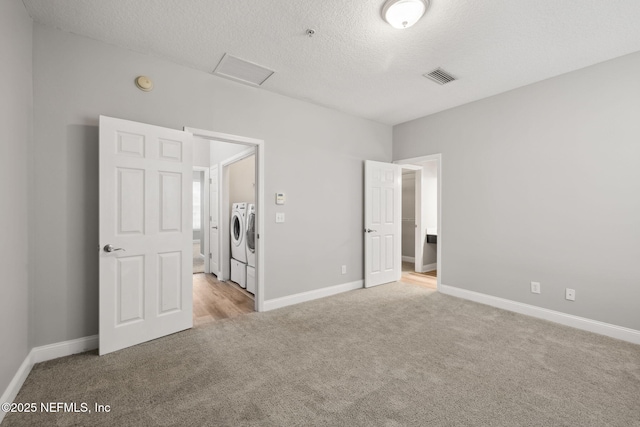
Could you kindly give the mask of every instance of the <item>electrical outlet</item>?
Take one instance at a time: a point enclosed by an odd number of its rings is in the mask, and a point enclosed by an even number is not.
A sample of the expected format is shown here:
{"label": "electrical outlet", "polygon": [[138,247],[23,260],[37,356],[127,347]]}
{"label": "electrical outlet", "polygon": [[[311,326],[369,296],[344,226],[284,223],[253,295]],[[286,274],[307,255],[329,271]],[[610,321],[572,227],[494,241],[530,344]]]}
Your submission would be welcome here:
{"label": "electrical outlet", "polygon": [[347,270],[347,269],[346,265],[342,265],[341,270],[342,274],[346,274]]}
{"label": "electrical outlet", "polygon": [[541,284],[538,282],[531,282],[531,292],[536,294],[540,294],[541,292]]}
{"label": "electrical outlet", "polygon": [[566,293],[565,297],[566,299],[571,301],[575,301],[576,293],[576,292],[574,289],[566,288]]}
{"label": "electrical outlet", "polygon": [[276,223],[284,223],[285,221],[285,214],[283,213],[276,213],[276,219],[275,217]]}

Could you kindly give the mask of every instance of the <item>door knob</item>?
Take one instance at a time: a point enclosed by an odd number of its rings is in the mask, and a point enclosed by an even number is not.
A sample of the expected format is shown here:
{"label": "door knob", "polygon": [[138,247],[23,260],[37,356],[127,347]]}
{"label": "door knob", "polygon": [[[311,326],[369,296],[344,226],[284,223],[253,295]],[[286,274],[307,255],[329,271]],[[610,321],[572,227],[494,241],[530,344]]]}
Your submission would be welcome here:
{"label": "door knob", "polygon": [[375,232],[378,230],[374,230],[372,229],[366,228],[364,231],[367,233]]}
{"label": "door knob", "polygon": [[126,250],[122,248],[114,248],[113,245],[109,244],[105,245],[104,248],[103,248],[105,252],[124,251]]}
{"label": "door knob", "polygon": [[218,229],[218,227],[217,226],[213,226],[212,229]]}

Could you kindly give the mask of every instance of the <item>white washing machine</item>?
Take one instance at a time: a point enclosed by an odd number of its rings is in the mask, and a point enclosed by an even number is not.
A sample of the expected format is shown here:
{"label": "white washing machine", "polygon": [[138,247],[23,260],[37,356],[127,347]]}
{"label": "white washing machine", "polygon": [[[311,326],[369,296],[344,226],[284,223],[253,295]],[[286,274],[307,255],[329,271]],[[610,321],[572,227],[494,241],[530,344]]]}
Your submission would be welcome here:
{"label": "white washing machine", "polygon": [[256,210],[254,204],[248,204],[246,219],[246,235],[245,239],[246,245],[247,267],[246,278],[246,290],[254,294],[255,294],[256,284],[255,270],[256,260],[255,248],[256,246],[256,235],[255,230],[256,216],[255,214]]}
{"label": "white washing machine", "polygon": [[246,264],[247,260],[246,249],[246,212],[247,204],[243,202],[233,204],[232,209],[230,224],[231,250],[231,280],[237,283],[244,288],[246,287]]}

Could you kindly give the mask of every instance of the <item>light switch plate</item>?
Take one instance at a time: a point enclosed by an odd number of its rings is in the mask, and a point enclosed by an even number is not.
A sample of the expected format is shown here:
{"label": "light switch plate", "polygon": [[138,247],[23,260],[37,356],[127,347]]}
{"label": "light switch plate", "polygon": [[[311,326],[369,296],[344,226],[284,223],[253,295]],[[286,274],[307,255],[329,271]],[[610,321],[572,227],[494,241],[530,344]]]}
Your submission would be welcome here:
{"label": "light switch plate", "polygon": [[284,223],[285,221],[285,214],[283,213],[276,213],[276,223]]}

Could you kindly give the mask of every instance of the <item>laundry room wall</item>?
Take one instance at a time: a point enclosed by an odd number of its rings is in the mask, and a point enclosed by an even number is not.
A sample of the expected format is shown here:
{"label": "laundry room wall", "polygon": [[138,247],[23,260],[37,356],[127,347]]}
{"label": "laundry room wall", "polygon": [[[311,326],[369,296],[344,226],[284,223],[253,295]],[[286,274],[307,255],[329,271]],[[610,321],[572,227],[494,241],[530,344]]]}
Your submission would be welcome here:
{"label": "laundry room wall", "polygon": [[[177,129],[187,126],[265,140],[265,296],[267,300],[362,280],[363,268],[363,163],[364,159],[392,161],[391,127],[334,110],[216,77],[207,72],[190,69],[156,57],[34,24],[33,38],[34,90],[34,211],[47,214],[36,215],[32,227],[39,240],[31,255],[39,261],[34,268],[31,316],[34,332],[34,345],[38,346],[98,334],[98,116],[105,115]],[[275,224],[276,205],[273,195],[277,192],[287,193],[287,204],[281,207],[287,218],[285,223]],[[154,91],[142,93],[133,83],[135,77],[144,74],[154,81]],[[314,230],[313,245],[309,244],[309,230]],[[341,274],[341,265],[347,265],[347,274]]]}
{"label": "laundry room wall", "polygon": [[229,192],[230,210],[234,202],[235,203],[244,202],[254,204],[255,202],[255,155],[252,155],[234,163],[229,166]]}

